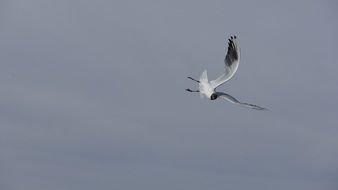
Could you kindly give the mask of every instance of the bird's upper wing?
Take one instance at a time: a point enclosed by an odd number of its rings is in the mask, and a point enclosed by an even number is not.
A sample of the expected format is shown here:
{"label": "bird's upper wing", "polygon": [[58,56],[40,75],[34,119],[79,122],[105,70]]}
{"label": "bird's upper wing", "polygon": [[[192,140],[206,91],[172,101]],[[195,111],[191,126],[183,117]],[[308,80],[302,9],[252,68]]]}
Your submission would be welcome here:
{"label": "bird's upper wing", "polygon": [[216,93],[219,97],[224,99],[232,103],[243,106],[249,108],[257,110],[267,110],[267,109],[256,105],[242,102],[238,101],[237,99],[230,95],[222,92],[216,92]]}
{"label": "bird's upper wing", "polygon": [[237,38],[236,36],[232,36],[227,40],[229,40],[228,45],[227,53],[224,60],[225,66],[225,73],[218,77],[217,79],[210,81],[211,86],[214,88],[216,88],[227,81],[231,79],[237,70],[239,64],[240,58],[240,51],[237,42]]}

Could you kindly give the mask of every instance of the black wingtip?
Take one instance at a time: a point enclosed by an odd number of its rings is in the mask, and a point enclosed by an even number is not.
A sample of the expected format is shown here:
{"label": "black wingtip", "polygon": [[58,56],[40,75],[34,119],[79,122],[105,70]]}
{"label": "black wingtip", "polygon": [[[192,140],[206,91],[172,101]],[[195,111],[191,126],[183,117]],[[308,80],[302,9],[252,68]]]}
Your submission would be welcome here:
{"label": "black wingtip", "polygon": [[261,107],[258,106],[257,108],[253,108],[253,109],[261,111],[269,111],[269,109]]}

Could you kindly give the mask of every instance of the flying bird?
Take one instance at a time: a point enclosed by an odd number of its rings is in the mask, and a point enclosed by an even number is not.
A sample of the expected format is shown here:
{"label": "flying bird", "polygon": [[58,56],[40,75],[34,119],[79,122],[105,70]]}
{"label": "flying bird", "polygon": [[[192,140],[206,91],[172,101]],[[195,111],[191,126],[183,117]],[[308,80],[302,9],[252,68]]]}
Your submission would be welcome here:
{"label": "flying bird", "polygon": [[199,85],[199,90],[192,90],[188,88],[186,91],[191,92],[199,92],[202,98],[204,96],[211,100],[216,100],[217,98],[221,98],[235,104],[253,109],[260,110],[267,110],[265,108],[252,104],[241,102],[232,96],[223,92],[216,91],[216,88],[228,81],[233,77],[237,70],[239,65],[240,59],[240,50],[238,46],[237,36],[230,36],[228,40],[228,46],[226,55],[224,60],[225,68],[224,73],[220,76],[214,80],[209,81],[206,70],[205,69],[198,80],[188,76],[188,78],[198,83]]}

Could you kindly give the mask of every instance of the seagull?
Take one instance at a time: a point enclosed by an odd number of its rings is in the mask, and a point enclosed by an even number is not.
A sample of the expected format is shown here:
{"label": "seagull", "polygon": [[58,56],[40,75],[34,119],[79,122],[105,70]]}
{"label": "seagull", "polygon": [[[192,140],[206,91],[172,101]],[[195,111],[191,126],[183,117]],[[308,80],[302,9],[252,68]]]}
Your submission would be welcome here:
{"label": "seagull", "polygon": [[216,91],[216,88],[230,80],[236,72],[238,68],[240,60],[240,50],[238,46],[237,40],[237,36],[235,35],[230,37],[228,40],[228,47],[226,55],[224,60],[225,68],[225,72],[220,76],[214,80],[209,81],[206,70],[203,71],[198,81],[191,77],[186,77],[198,83],[199,85],[199,90],[192,90],[188,88],[186,91],[191,92],[199,92],[201,97],[206,97],[210,100],[216,100],[217,98],[221,98],[226,100],[232,103],[245,107],[257,110],[265,110],[267,109],[253,104],[238,101],[237,99],[230,95],[223,92]]}

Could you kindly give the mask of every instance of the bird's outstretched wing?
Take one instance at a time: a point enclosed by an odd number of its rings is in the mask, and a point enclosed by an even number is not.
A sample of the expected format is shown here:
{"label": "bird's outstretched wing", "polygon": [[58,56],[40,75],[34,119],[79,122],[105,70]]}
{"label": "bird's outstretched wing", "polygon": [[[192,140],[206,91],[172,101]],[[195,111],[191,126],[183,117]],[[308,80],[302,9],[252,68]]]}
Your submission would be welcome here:
{"label": "bird's outstretched wing", "polygon": [[217,79],[210,81],[211,86],[215,89],[216,88],[227,81],[231,79],[237,70],[239,64],[240,58],[240,51],[237,42],[237,37],[235,36],[231,36],[228,40],[228,46],[227,53],[224,60],[225,66],[225,73],[218,77]]}
{"label": "bird's outstretched wing", "polygon": [[267,109],[256,105],[242,102],[238,101],[237,99],[230,95],[222,92],[216,92],[217,96],[224,99],[232,103],[243,106],[249,108],[257,110],[267,110]]}

